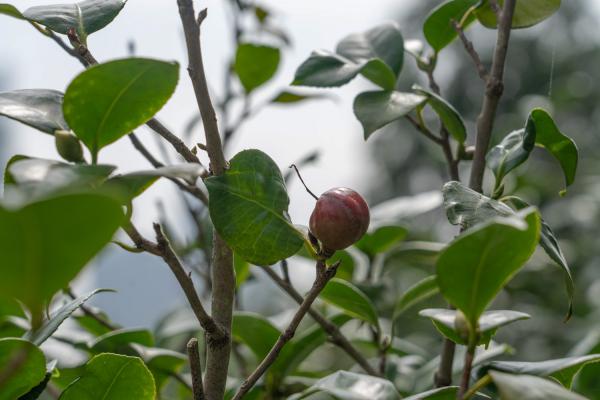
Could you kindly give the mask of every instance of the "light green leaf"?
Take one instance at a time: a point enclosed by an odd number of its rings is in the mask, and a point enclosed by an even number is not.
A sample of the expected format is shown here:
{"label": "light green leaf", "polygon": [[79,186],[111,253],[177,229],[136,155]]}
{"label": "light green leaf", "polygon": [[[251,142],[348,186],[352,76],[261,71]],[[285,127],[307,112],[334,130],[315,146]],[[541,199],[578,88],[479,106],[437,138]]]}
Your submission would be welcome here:
{"label": "light green leaf", "polygon": [[178,79],[178,64],[142,58],[129,58],[96,65],[79,74],[70,84],[65,94],[63,108],[65,118],[71,128],[94,155],[103,147],[117,140],[152,118],[163,106],[174,92]]}
{"label": "light green leaf", "polygon": [[346,314],[350,316],[364,321],[378,328],[379,324],[377,314],[374,306],[368,297],[352,284],[338,278],[333,278],[324,288],[319,297],[326,302],[335,306],[340,309]]}
{"label": "light green leaf", "polygon": [[[457,32],[453,25],[453,21],[460,23],[466,12],[472,7],[478,4],[481,0],[451,0],[443,3],[430,12],[425,21],[423,27],[423,32],[427,41],[436,52],[440,51],[453,41],[457,36]],[[472,13],[463,23],[462,28],[465,29],[476,19]]]}
{"label": "light green leaf", "polygon": [[[537,24],[548,18],[552,15],[560,8],[561,0],[528,0],[526,1],[517,1],[516,4],[512,22],[512,29],[526,28]],[[497,22],[495,13],[490,7],[489,0],[483,0],[481,4],[476,11],[476,15],[481,24],[489,28],[496,28]],[[504,0],[499,0],[498,5],[503,6]]]}
{"label": "light green leaf", "polygon": [[7,117],[39,130],[46,133],[52,134],[57,130],[70,130],[64,119],[62,109],[63,97],[63,93],[55,90],[43,89],[24,89],[5,92],[0,92],[0,115]]}
{"label": "light green leaf", "polygon": [[530,153],[533,149],[535,144],[535,129],[532,124],[527,123],[527,128],[514,131],[505,136],[501,142],[488,151],[486,158],[486,165],[494,172],[497,188],[508,173],[528,159]]}
{"label": "light green leaf", "polygon": [[258,150],[246,150],[237,154],[230,162],[230,167],[223,175],[211,177],[205,180],[209,193],[209,208],[211,217],[216,229],[231,248],[241,257],[252,264],[267,266],[289,257],[298,252],[304,241],[302,234],[292,225],[287,214],[289,199],[279,168],[269,156]]}
{"label": "light green leaf", "polygon": [[[404,398],[404,400],[454,400],[457,398],[458,386],[450,386],[434,389],[407,397]],[[481,394],[477,394],[470,398],[474,399],[490,399],[489,397]]]}
{"label": "light green leaf", "polygon": [[178,373],[181,369],[188,361],[188,357],[184,354],[171,350],[159,348],[150,348],[138,345],[134,345],[140,356],[154,377],[157,393],[166,382],[167,379],[173,376],[173,374]]}
{"label": "light green leaf", "polygon": [[370,257],[373,257],[378,254],[386,252],[393,246],[403,240],[409,231],[405,228],[400,226],[380,226],[370,232],[368,232],[354,245],[359,249]]}
{"label": "light green leaf", "polygon": [[22,339],[10,338],[0,339],[0,376],[7,378],[0,383],[0,400],[14,400],[27,393],[31,389],[37,385],[44,379],[46,372],[46,364],[44,355],[40,349],[28,341]]}
{"label": "light green leaf", "polygon": [[443,125],[456,141],[462,143],[466,140],[467,134],[463,119],[457,110],[449,103],[444,99],[438,95],[418,85],[413,85],[412,89],[418,94],[422,95],[427,97],[427,102],[438,115]]}
{"label": "light green leaf", "polygon": [[26,205],[19,209],[8,209],[0,206],[0,251],[4,256],[0,286],[0,293],[5,296],[15,297],[27,305],[34,314],[42,310],[44,302],[50,299],[55,292],[65,287],[79,272],[111,239],[123,220],[123,212],[119,203],[113,199],[104,195],[89,193],[73,193],[49,198]]}
{"label": "light green leaf", "polygon": [[288,400],[298,400],[307,398],[313,394],[318,393],[326,393],[341,399],[354,400],[397,400],[402,399],[393,384],[389,381],[381,378],[344,371],[339,371],[321,379],[303,392],[290,396]]}
{"label": "light green leaf", "polygon": [[296,93],[289,91],[285,90],[278,93],[271,101],[271,103],[284,104],[293,104],[304,101],[309,100],[313,100],[329,98],[331,97],[321,94],[304,94]]}
{"label": "light green leaf", "polygon": [[235,271],[236,283],[236,288],[239,288],[247,279],[250,275],[250,264],[244,260],[240,257],[234,254],[234,263],[233,261]]}
{"label": "light green leaf", "polygon": [[87,294],[79,297],[64,305],[55,312],[49,319],[44,321],[42,326],[34,332],[30,331],[25,334],[24,338],[29,341],[38,346],[40,345],[53,334],[64,321],[76,310],[95,294],[105,292],[111,292],[114,290],[108,289],[97,289]]}
{"label": "light green leaf", "polygon": [[280,49],[269,46],[247,43],[238,44],[234,65],[234,69],[240,80],[246,92],[248,93],[262,85],[271,79],[277,70],[280,60]]}
{"label": "light green leaf", "polygon": [[127,0],[87,0],[76,3],[36,6],[23,11],[23,15],[29,20],[37,22],[45,26],[58,33],[67,34],[70,28],[75,28],[80,39],[85,42],[88,35],[101,29],[110,23],[119,13],[124,6]]}
{"label": "light green leaf", "polygon": [[10,4],[4,3],[0,3],[0,14],[2,14],[10,16],[19,19],[25,19],[25,18],[22,14],[17,8]]}
{"label": "light green leaf", "polygon": [[426,97],[411,93],[406,93],[395,91],[372,91],[368,92],[364,92],[356,96],[353,105],[354,114],[363,126],[365,140],[369,138],[372,133],[386,125],[406,115],[427,100]]}
{"label": "light green leaf", "polygon": [[404,311],[413,306],[434,296],[439,293],[439,288],[437,284],[437,279],[435,275],[431,275],[421,280],[406,290],[398,299],[395,304],[393,315],[394,320],[401,315]]}
{"label": "light green leaf", "polygon": [[120,400],[124,399],[135,400],[154,400],[156,395],[154,379],[151,373],[140,358],[107,353],[96,355],[86,364],[82,375],[67,387],[58,400]]}
{"label": "light green leaf", "polygon": [[254,353],[258,360],[264,359],[274,345],[281,333],[278,329],[265,318],[259,314],[247,312],[236,312],[233,317],[232,334],[233,339],[241,342],[247,346]]}
{"label": "light green leaf", "polygon": [[556,383],[549,380],[529,375],[517,375],[495,371],[490,371],[489,374],[499,390],[501,400],[586,400],[586,398],[575,393],[567,390]]}
{"label": "light green leaf", "polygon": [[139,344],[144,346],[151,347],[154,345],[154,339],[152,334],[149,330],[141,328],[128,328],[111,331],[91,341],[88,346],[93,353],[122,353],[129,354],[134,352],[130,347],[131,344]]}
{"label": "light green leaf", "polygon": [[532,255],[539,240],[540,226],[539,215],[535,209],[528,208],[510,217],[497,217],[464,232],[441,253],[437,263],[438,285],[443,296],[453,305],[462,311],[473,327],[488,305]]}

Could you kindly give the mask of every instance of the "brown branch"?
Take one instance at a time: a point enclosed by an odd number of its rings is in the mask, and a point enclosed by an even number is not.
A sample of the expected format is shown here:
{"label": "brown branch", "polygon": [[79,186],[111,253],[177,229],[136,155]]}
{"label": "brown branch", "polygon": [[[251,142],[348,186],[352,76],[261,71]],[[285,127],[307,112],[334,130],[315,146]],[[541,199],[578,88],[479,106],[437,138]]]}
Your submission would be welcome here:
{"label": "brown branch", "polygon": [[318,260],[316,266],[316,277],[312,287],[305,297],[291,321],[285,330],[280,336],[267,355],[255,370],[242,384],[232,399],[233,400],[239,400],[251,389],[267,370],[275,361],[285,344],[292,339],[298,326],[304,317],[309,311],[312,304],[329,281],[335,276],[339,263],[339,261],[328,268],[324,261]]}
{"label": "brown branch", "polygon": [[490,74],[486,82],[485,95],[483,102],[481,111],[477,120],[477,132],[475,150],[472,166],[469,187],[481,193],[485,166],[485,156],[489,146],[495,115],[499,101],[503,92],[503,76],[504,68],[507,52],[516,0],[505,0],[504,5],[499,20],[497,38]]}
{"label": "brown branch", "polygon": [[174,134],[168,129],[158,120],[156,118],[152,118],[146,123],[146,127],[147,126],[162,137],[171,144],[174,149],[188,162],[193,163],[200,163],[198,157],[194,154],[192,152],[182,140]]}
{"label": "brown branch", "polygon": [[476,348],[476,344],[469,344],[467,351],[465,355],[465,359],[464,364],[460,387],[457,395],[457,399],[462,399],[466,391],[468,390],[473,362]]}
{"label": "brown branch", "polygon": [[[380,376],[377,372],[368,362],[365,358],[349,341],[343,334],[338,327],[311,307],[308,311],[308,313],[314,321],[318,323],[331,338],[332,343],[344,351],[362,367],[369,375]],[[299,304],[302,304],[303,298],[288,281],[280,277],[269,267],[263,267],[263,269],[268,276],[283,290],[294,300]]]}
{"label": "brown branch", "polygon": [[406,115],[405,118],[412,124],[414,128],[436,144],[441,145],[443,141],[442,138],[439,137],[432,133],[427,127],[423,126],[418,122],[410,115]]}
{"label": "brown branch", "polygon": [[488,75],[487,70],[481,61],[481,59],[478,53],[475,49],[472,42],[467,38],[461,25],[457,21],[453,20],[452,22],[453,26],[457,33],[465,49],[473,61],[477,70],[478,74],[483,81],[487,83]]}
{"label": "brown branch", "polygon": [[187,344],[187,351],[190,364],[190,368],[192,380],[193,400],[205,400],[202,378],[202,374],[198,344],[198,340],[195,338],[191,338]]}
{"label": "brown branch", "polygon": [[[68,39],[73,47],[75,52],[82,63],[86,67],[98,64],[97,60],[95,58],[91,53],[86,45],[82,43],[79,37],[76,32],[75,28],[69,28],[67,34]],[[68,51],[69,54],[73,55],[72,53]],[[60,46],[64,49],[62,45]]]}
{"label": "brown branch", "polygon": [[[110,330],[113,331],[118,329],[118,327],[112,324],[100,315],[94,311],[84,304],[81,304],[79,307],[85,315],[93,319],[101,325]],[[67,287],[64,291],[73,300],[77,299],[77,297],[74,293],[71,288]]]}

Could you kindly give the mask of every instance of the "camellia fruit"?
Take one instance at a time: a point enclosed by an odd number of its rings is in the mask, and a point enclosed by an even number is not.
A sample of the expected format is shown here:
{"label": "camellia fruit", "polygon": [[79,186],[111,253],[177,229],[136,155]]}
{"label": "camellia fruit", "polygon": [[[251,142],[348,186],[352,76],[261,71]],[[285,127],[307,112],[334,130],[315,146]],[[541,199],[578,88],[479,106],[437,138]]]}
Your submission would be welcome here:
{"label": "camellia fruit", "polygon": [[319,197],[310,218],[310,231],[321,243],[324,254],[330,255],[337,250],[343,249],[357,242],[366,232],[368,228],[370,220],[369,208],[362,196],[355,191],[347,188],[335,188],[327,191]]}

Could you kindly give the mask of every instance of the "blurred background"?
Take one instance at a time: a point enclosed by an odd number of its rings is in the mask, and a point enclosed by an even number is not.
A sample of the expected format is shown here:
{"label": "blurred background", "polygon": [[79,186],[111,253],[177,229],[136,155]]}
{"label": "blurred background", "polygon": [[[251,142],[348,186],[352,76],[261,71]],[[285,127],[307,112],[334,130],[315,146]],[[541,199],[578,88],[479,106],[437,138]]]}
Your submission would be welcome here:
{"label": "blurred background", "polygon": [[[564,198],[558,195],[563,183],[559,165],[542,152],[535,151],[526,166],[521,166],[508,183],[506,192],[514,192],[538,207],[558,237],[572,270],[576,287],[574,315],[566,325],[562,321],[568,307],[562,273],[544,254],[536,254],[523,272],[514,279],[492,307],[521,310],[535,316],[501,331],[496,341],[509,343],[519,351],[519,358],[533,360],[563,357],[584,339],[591,343],[600,338],[600,229],[600,183],[598,175],[600,108],[599,72],[600,58],[600,3],[592,0],[564,1],[559,13],[534,28],[512,32],[503,96],[494,132],[494,142],[512,130],[521,128],[531,108],[540,106],[550,111],[561,130],[575,140],[581,153],[577,179]],[[303,178],[316,194],[335,186],[348,186],[364,194],[371,206],[402,195],[407,197],[407,207],[429,202],[432,211],[403,222],[409,229],[409,240],[449,241],[458,231],[449,224],[439,205],[441,185],[448,180],[442,152],[418,135],[406,121],[395,122],[364,142],[360,125],[351,112],[353,97],[372,85],[364,79],[357,79],[325,98],[292,105],[269,105],[252,114],[228,142],[228,157],[245,148],[258,148],[268,153],[285,172],[290,164],[316,152],[317,160],[302,167]],[[292,80],[295,70],[314,48],[333,49],[338,41],[349,33],[363,31],[388,20],[397,20],[405,39],[422,38],[422,23],[426,14],[441,2],[428,0],[325,1],[263,0],[259,3],[271,12],[272,22],[284,32],[291,43],[283,47],[282,62],[274,79],[250,100],[258,106],[286,87]],[[113,23],[89,38],[89,47],[100,62],[132,55],[179,61],[182,66],[180,84],[174,97],[157,116],[169,127],[192,144],[204,140],[201,127],[186,128],[195,116],[195,100],[185,72],[185,48],[175,1],[131,0]],[[179,288],[167,267],[154,256],[128,253],[112,244],[80,277],[77,292],[100,286],[118,289],[118,294],[98,296],[92,303],[104,310],[113,320],[125,326],[155,326],[167,313],[187,307]],[[79,63],[23,22],[2,17],[0,21],[0,89],[49,88],[64,91],[71,79],[83,69]],[[483,89],[473,65],[458,41],[442,51],[435,74],[443,94],[466,119],[472,144],[475,118],[479,112]],[[224,84],[235,45],[230,1],[210,0],[201,2],[209,11],[202,36],[208,79],[216,99],[222,99],[226,91]],[[172,236],[184,244],[199,234],[187,214],[185,201],[169,182],[159,182],[135,203],[134,219],[143,233],[150,237],[152,221],[166,219]],[[433,270],[427,262],[392,252],[378,260],[379,284],[367,280],[359,262],[355,277],[384,314],[390,314],[397,295]],[[0,119],[0,159],[3,166],[13,154],[22,153],[38,157],[57,158],[52,138],[12,121]],[[240,308],[283,319],[292,304],[260,271],[251,270],[251,280],[239,293]],[[399,336],[436,351],[442,342],[428,320],[417,317],[415,309],[401,318],[396,327]],[[116,164],[122,172],[150,167],[125,138],[103,151],[101,162]],[[297,180],[290,181],[290,214],[294,223],[307,225],[314,202]],[[496,33],[478,26],[467,32],[485,62],[489,61]],[[310,264],[300,258],[290,260],[291,279],[302,290],[313,280]],[[414,82],[427,83],[411,57],[406,57],[399,89],[407,91]],[[153,133],[142,127],[138,133],[147,146],[166,161],[177,161],[175,154],[166,154]],[[46,2],[21,0],[15,3],[21,9]],[[461,177],[468,177],[468,163],[462,163]],[[242,111],[242,103],[232,105],[232,114]],[[443,306],[438,299],[428,305]]]}

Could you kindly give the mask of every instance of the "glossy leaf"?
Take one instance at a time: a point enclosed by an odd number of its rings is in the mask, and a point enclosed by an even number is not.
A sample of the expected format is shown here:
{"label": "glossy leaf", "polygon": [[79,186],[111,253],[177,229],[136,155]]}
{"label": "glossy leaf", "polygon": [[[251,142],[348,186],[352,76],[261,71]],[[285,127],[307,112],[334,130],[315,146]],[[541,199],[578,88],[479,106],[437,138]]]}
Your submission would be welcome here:
{"label": "glossy leaf", "polygon": [[51,336],[66,319],[89,299],[97,293],[108,292],[114,291],[110,289],[97,289],[87,294],[79,297],[67,303],[58,309],[49,319],[44,322],[40,328],[33,332],[30,331],[23,337],[38,346],[40,345]]}
{"label": "glossy leaf", "polygon": [[534,376],[528,375],[517,375],[494,371],[490,371],[490,376],[497,387],[500,394],[500,400],[586,400],[586,398],[575,393],[567,390],[558,384],[552,381]]}
{"label": "glossy leaf", "polygon": [[123,220],[123,212],[118,202],[104,195],[88,193],[75,193],[50,198],[29,204],[19,209],[0,208],[0,252],[4,254],[3,275],[0,281],[0,294],[17,298],[23,302],[35,312],[39,312],[44,302],[50,299],[55,292],[65,287],[79,272],[111,239]]}
{"label": "glossy leaf", "polygon": [[[450,386],[446,387],[443,387],[430,390],[404,398],[404,400],[454,400],[457,398],[458,386]],[[476,395],[471,398],[474,399],[482,399],[489,398],[486,396]]]}
{"label": "glossy leaf", "polygon": [[7,377],[0,382],[0,400],[13,400],[18,398],[28,392],[42,381],[46,373],[46,364],[44,355],[40,349],[28,341],[22,339],[10,338],[0,339],[0,376]]}
{"label": "glossy leaf", "polygon": [[43,89],[24,89],[5,92],[0,92],[0,115],[10,118],[46,133],[52,134],[57,130],[70,130],[63,116],[62,106],[63,102],[63,93],[55,90]]}
{"label": "glossy leaf", "polygon": [[163,106],[174,92],[178,79],[178,64],[143,58],[129,58],[96,65],[79,74],[70,84],[65,94],[63,108],[65,118],[71,128],[92,153],[96,154],[103,147],[117,140],[152,118]]}
{"label": "glossy leaf", "polygon": [[236,312],[233,317],[232,337],[237,341],[244,343],[255,355],[258,360],[264,359],[274,345],[281,333],[276,327],[265,318],[258,314],[247,312]]}
{"label": "glossy leaf", "polygon": [[140,328],[128,328],[111,331],[95,339],[89,343],[89,349],[95,353],[133,353],[129,347],[132,344],[139,344],[144,346],[151,347],[154,345],[154,339],[152,334],[149,330]]}
{"label": "glossy leaf", "polygon": [[246,150],[237,154],[230,162],[230,167],[223,175],[211,177],[205,180],[210,199],[209,208],[211,217],[216,229],[234,252],[252,264],[266,266],[287,258],[298,252],[304,242],[303,236],[291,223],[287,214],[289,199],[279,168],[269,156],[258,150]]}
{"label": "glossy leaf", "polygon": [[437,283],[437,279],[435,275],[431,275],[421,280],[406,290],[399,298],[396,302],[394,308],[393,319],[395,319],[403,313],[404,311],[413,306],[434,296],[439,293],[439,288]]}
{"label": "glossy leaf", "polygon": [[502,141],[491,149],[486,156],[486,164],[491,169],[495,176],[497,186],[509,172],[524,162],[528,158],[530,153],[533,149],[535,144],[535,129],[532,124],[528,124],[528,128],[514,131],[505,136]]}
{"label": "glossy leaf", "polygon": [[86,364],[82,375],[65,389],[58,400],[106,400],[111,399],[154,400],[156,395],[155,385],[153,376],[140,358],[107,353],[95,356]]}
{"label": "glossy leaf", "polygon": [[[440,51],[457,38],[457,32],[453,25],[453,21],[460,23],[467,11],[472,7],[478,4],[481,0],[451,0],[443,3],[430,12],[425,21],[423,27],[423,32],[427,41],[436,52]],[[476,19],[472,13],[462,24],[463,30]]]}
{"label": "glossy leaf", "polygon": [[280,50],[274,47],[249,43],[241,43],[237,48],[234,65],[234,69],[239,78],[242,85],[247,93],[249,93],[262,85],[271,79],[277,70],[280,60]]}
{"label": "glossy leaf", "polygon": [[[478,344],[488,344],[498,328],[516,321],[530,318],[530,315],[520,312],[508,310],[493,310],[484,312],[479,318],[478,323],[478,331],[481,335]],[[421,316],[430,318],[438,330],[445,336],[449,338],[458,344],[467,345],[467,341],[462,338],[459,332],[457,332],[455,325],[457,311],[448,309],[426,309],[419,312],[420,317]]]}
{"label": "glossy leaf", "polygon": [[426,97],[411,93],[406,93],[395,91],[371,91],[362,93],[355,97],[353,106],[354,114],[363,126],[365,140],[369,138],[372,133],[386,125],[408,114],[426,100]]}
{"label": "glossy leaf", "polygon": [[466,139],[467,134],[463,119],[457,110],[449,103],[444,99],[438,95],[418,85],[413,85],[413,90],[418,94],[426,96],[427,102],[438,115],[443,125],[456,141],[463,143]]}
{"label": "glossy leaf", "polygon": [[468,230],[451,243],[440,255],[437,264],[438,285],[443,296],[453,305],[462,311],[473,327],[488,305],[506,284],[518,271],[532,255],[539,240],[540,225],[538,213],[535,209],[528,208],[510,217],[497,217]]}
{"label": "glossy leaf", "polygon": [[[561,0],[530,0],[526,1],[517,1],[516,4],[512,22],[512,29],[525,28],[535,25],[550,17],[560,8]],[[476,11],[476,16],[481,24],[489,28],[496,28],[497,22],[495,13],[490,7],[488,0],[484,0]],[[501,7],[504,4],[503,0],[499,0],[498,3]]]}
{"label": "glossy leaf", "polygon": [[322,291],[319,297],[328,303],[333,305],[342,310],[345,314],[364,321],[376,327],[379,327],[377,313],[372,303],[367,296],[356,287],[348,282],[334,277],[325,287]]}
{"label": "glossy leaf", "polygon": [[359,249],[370,257],[373,257],[378,254],[386,252],[393,246],[403,240],[409,231],[405,228],[400,226],[379,226],[371,232],[368,232],[354,245]]}
{"label": "glossy leaf", "polygon": [[542,377],[551,377],[555,379],[565,387],[570,388],[572,384],[574,376],[582,370],[586,365],[600,362],[600,354],[594,354],[585,356],[548,360],[537,362],[498,361],[494,361],[485,366],[486,369],[496,370],[513,374],[521,374],[534,375]]}
{"label": "glossy leaf", "polygon": [[381,378],[344,371],[339,371],[321,379],[303,392],[289,397],[288,400],[298,400],[307,398],[316,393],[326,393],[338,398],[356,400],[399,400],[401,397],[391,382]]}
{"label": "glossy leaf", "polygon": [[127,0],[87,0],[72,4],[63,4],[36,6],[23,11],[23,15],[29,20],[37,22],[45,26],[58,33],[66,34],[70,28],[76,28],[79,37],[84,41],[88,35],[101,29],[110,23],[119,13],[124,6]]}

